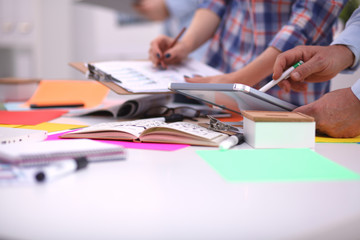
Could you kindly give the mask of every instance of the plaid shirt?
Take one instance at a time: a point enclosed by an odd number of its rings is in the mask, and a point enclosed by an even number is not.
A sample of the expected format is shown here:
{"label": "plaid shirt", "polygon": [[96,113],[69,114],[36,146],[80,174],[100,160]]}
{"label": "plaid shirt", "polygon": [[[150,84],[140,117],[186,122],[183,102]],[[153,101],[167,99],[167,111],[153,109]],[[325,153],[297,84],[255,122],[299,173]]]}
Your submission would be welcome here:
{"label": "plaid shirt", "polygon": [[[240,69],[252,61],[264,51],[267,47],[272,46],[281,51],[286,51],[298,45],[329,45],[332,41],[333,33],[332,29],[343,6],[348,0],[207,0],[199,7],[208,9],[216,13],[222,20],[210,44],[206,59],[208,64],[226,73],[232,72]],[[309,103],[316,100],[329,90],[329,81],[320,83],[309,83],[307,92],[303,92],[299,93],[295,92],[286,93],[277,86],[273,87],[267,93],[297,105],[301,105]],[[271,76],[269,76],[254,87],[258,88],[264,85],[271,80]]]}

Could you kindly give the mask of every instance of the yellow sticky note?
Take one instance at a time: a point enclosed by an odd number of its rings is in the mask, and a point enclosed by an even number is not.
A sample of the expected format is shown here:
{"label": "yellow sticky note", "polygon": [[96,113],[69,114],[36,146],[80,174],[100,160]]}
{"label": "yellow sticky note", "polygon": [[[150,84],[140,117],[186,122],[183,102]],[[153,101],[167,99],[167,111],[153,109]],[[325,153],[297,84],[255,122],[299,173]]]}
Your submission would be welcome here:
{"label": "yellow sticky note", "polygon": [[20,125],[16,125],[4,124],[0,124],[0,128],[1,127],[16,128],[22,126]]}
{"label": "yellow sticky note", "polygon": [[40,130],[45,130],[49,132],[54,132],[66,130],[74,129],[78,128],[87,127],[86,125],[82,125],[66,124],[52,123],[47,122],[36,125],[24,125],[19,128],[31,129]]}
{"label": "yellow sticky note", "polygon": [[359,136],[352,138],[340,138],[322,137],[316,136],[315,141],[318,143],[356,143],[360,142],[360,136]]}

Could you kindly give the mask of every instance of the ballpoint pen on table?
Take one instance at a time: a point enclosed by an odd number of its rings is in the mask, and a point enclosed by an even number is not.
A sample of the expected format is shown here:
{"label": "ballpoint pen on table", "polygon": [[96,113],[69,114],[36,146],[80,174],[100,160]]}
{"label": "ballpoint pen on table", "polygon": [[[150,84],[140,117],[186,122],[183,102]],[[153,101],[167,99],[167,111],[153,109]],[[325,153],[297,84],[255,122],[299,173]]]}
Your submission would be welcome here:
{"label": "ballpoint pen on table", "polygon": [[230,136],[226,139],[222,141],[219,145],[219,149],[222,150],[226,150],[231,148],[244,142],[245,141],[244,136],[242,133],[237,133],[235,134]]}
{"label": "ballpoint pen on table", "polygon": [[269,89],[273,87],[277,84],[283,80],[288,78],[293,70],[305,62],[301,61],[300,61],[298,62],[284,72],[283,73],[280,77],[280,78],[276,80],[272,80],[267,84],[261,88],[260,87],[259,91],[264,92],[268,91]]}

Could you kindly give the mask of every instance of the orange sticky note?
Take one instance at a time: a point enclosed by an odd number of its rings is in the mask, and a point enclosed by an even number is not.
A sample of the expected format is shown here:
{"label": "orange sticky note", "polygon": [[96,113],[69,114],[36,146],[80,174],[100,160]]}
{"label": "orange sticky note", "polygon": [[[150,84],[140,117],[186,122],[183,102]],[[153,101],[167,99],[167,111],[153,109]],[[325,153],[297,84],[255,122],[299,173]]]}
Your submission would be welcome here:
{"label": "orange sticky note", "polygon": [[42,80],[39,85],[36,91],[30,99],[25,103],[29,106],[31,104],[67,104],[73,102],[79,103],[79,102],[83,103],[85,108],[91,108],[96,106],[100,104],[104,99],[108,93],[109,89],[98,82],[86,80]]}

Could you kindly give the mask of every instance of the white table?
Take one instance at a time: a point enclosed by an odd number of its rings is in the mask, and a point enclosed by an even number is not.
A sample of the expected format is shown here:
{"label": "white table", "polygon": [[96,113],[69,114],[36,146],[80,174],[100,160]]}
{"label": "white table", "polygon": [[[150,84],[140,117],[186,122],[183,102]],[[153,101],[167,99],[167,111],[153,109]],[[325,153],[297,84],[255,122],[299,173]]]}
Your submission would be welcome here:
{"label": "white table", "polygon": [[[217,239],[360,239],[360,181],[288,182],[228,183],[196,154],[195,150],[212,148],[190,147],[174,152],[129,149],[127,160],[123,161],[91,164],[89,168],[48,184],[27,186],[0,187],[0,239],[42,240],[75,239]],[[316,144],[316,152],[360,174],[360,144],[324,144]],[[60,122],[80,123],[91,118],[73,119],[61,118]],[[91,120],[91,124],[103,120],[98,118]],[[238,148],[249,148],[245,143]]]}

